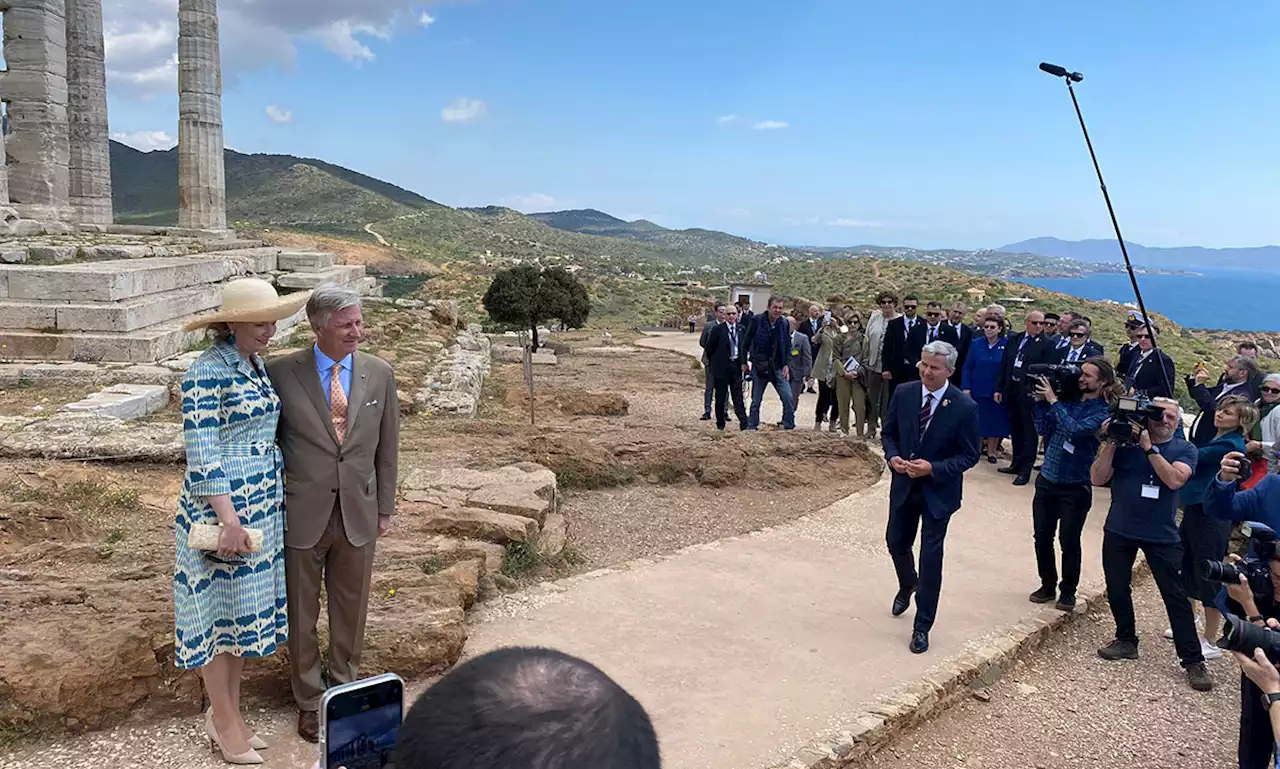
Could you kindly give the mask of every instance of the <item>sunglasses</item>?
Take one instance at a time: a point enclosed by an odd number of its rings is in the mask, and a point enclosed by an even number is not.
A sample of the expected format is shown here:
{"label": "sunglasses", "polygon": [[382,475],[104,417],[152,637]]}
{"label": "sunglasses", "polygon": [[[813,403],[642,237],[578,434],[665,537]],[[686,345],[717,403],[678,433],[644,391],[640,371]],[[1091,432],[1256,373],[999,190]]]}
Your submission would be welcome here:
{"label": "sunglasses", "polygon": [[1047,321],[1028,321],[1028,325],[1033,325],[1042,326],[1047,325]]}
{"label": "sunglasses", "polygon": [[913,304],[911,305],[904,305],[904,309],[907,310],[915,310],[919,307],[918,306]]}
{"label": "sunglasses", "polygon": [[889,299],[885,299],[887,300],[883,300],[878,304],[883,305],[894,305],[896,301]]}
{"label": "sunglasses", "polygon": [[1143,333],[1145,334],[1138,334],[1133,337],[1136,339],[1149,339],[1151,335]]}
{"label": "sunglasses", "polygon": [[942,314],[938,312],[927,312],[926,315],[928,317],[938,317]]}
{"label": "sunglasses", "polygon": [[1086,338],[1087,334],[1080,332],[1072,332],[1068,335],[1072,338]]}
{"label": "sunglasses", "polygon": [[1266,387],[1262,387],[1261,390],[1262,392],[1274,394],[1280,394],[1280,388]]}

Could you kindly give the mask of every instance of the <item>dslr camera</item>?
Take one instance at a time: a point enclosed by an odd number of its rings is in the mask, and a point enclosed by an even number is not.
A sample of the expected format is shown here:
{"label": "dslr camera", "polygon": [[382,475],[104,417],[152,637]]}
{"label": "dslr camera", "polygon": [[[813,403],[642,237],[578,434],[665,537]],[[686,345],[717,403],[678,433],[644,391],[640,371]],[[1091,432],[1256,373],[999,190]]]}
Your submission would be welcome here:
{"label": "dslr camera", "polygon": [[1080,401],[1082,394],[1079,385],[1079,379],[1083,372],[1081,366],[1074,364],[1034,364],[1027,367],[1027,373],[1025,381],[1029,394],[1034,395],[1041,378],[1045,379],[1060,400],[1068,402]]}
{"label": "dslr camera", "polygon": [[[1276,557],[1277,533],[1270,528],[1255,521],[1242,524],[1242,532],[1250,539],[1250,552],[1246,558],[1235,564],[1211,561],[1202,562],[1202,573],[1206,579],[1235,584],[1243,574],[1259,605],[1273,603],[1274,588],[1271,579],[1270,561]],[[1261,648],[1272,662],[1280,662],[1280,632],[1257,626],[1229,613],[1225,616],[1224,635],[1216,644],[1221,648],[1252,656],[1255,649]]]}
{"label": "dslr camera", "polygon": [[1164,418],[1164,409],[1145,396],[1125,396],[1118,399],[1110,410],[1110,422],[1106,436],[1120,446],[1137,444],[1133,432],[1134,424],[1145,429],[1149,421],[1154,420],[1158,421]]}

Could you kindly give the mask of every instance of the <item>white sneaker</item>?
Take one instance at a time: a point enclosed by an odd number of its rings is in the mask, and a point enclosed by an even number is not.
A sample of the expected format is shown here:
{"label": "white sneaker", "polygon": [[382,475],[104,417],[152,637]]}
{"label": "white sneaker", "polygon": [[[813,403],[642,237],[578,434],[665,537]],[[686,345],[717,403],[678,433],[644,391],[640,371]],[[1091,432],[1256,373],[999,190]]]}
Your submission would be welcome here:
{"label": "white sneaker", "polygon": [[1173,640],[1173,633],[1172,628],[1167,628],[1164,632],[1163,637],[1167,640]]}
{"label": "white sneaker", "polygon": [[1200,641],[1202,656],[1207,660],[1211,660],[1221,658],[1223,653],[1221,649],[1206,639],[1202,637]]}

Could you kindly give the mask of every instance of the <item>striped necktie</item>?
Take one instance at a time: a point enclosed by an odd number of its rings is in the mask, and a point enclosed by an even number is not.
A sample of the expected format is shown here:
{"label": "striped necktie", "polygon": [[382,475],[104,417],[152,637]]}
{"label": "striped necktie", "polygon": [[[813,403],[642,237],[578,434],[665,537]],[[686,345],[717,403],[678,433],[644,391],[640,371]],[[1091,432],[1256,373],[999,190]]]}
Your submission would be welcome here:
{"label": "striped necktie", "polygon": [[932,405],[934,397],[932,393],[926,393],[919,415],[919,431],[921,436],[923,436],[931,420],[932,409]]}

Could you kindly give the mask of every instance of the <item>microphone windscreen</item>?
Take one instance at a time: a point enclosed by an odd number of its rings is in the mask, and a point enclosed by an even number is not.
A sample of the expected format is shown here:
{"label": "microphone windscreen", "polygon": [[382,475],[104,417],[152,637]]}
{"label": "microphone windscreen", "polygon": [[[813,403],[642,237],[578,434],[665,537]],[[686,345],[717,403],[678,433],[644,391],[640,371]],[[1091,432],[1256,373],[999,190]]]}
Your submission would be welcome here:
{"label": "microphone windscreen", "polygon": [[1065,77],[1068,75],[1068,71],[1063,67],[1057,65],[1046,63],[1040,63],[1039,69],[1049,74],[1060,77]]}

